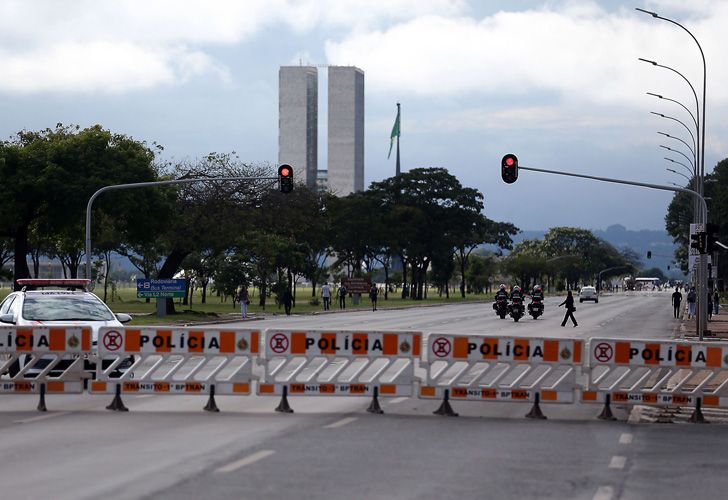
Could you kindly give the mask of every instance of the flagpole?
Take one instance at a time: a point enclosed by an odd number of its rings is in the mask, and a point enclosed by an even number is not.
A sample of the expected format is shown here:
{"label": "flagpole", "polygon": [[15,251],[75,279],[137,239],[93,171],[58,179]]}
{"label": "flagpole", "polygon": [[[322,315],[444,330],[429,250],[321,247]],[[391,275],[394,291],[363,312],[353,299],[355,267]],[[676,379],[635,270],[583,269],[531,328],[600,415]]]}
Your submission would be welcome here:
{"label": "flagpole", "polygon": [[400,144],[399,140],[400,138],[401,122],[400,107],[400,103],[397,103],[398,113],[397,115],[399,123],[399,127],[397,135],[397,139],[396,162],[396,176],[399,176],[401,172],[400,161]]}

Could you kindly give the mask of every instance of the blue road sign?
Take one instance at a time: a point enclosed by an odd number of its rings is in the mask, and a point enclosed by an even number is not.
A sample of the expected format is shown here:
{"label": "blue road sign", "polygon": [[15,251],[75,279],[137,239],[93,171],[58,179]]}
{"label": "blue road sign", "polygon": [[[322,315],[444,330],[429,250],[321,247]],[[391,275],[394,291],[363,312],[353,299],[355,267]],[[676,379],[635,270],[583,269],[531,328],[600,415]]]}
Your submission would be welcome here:
{"label": "blue road sign", "polygon": [[186,288],[186,279],[137,279],[137,298],[175,298],[184,297]]}

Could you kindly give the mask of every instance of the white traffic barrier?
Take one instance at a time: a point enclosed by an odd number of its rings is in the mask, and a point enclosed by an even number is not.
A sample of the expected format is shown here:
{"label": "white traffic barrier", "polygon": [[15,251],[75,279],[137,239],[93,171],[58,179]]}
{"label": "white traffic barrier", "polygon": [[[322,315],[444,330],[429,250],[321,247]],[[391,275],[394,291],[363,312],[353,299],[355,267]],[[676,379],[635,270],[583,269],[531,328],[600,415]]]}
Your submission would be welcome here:
{"label": "white traffic barrier", "polygon": [[253,365],[256,361],[259,353],[260,331],[250,329],[238,329],[186,327],[135,327],[117,328],[101,328],[99,333],[98,352],[101,363],[97,362],[96,379],[89,385],[90,393],[115,393],[116,397],[108,409],[124,411],[125,407],[120,398],[121,393],[184,394],[209,394],[210,398],[205,409],[209,411],[218,411],[214,399],[214,394],[241,395],[250,395],[253,376]]}
{"label": "white traffic barrier", "polygon": [[429,334],[427,343],[426,382],[420,389],[419,398],[443,399],[443,405],[434,413],[446,415],[455,415],[448,402],[450,398],[474,401],[507,401],[534,402],[533,410],[526,416],[543,418],[539,405],[540,401],[555,403],[573,403],[577,376],[580,371],[582,359],[583,341],[571,339],[481,336],[475,335],[466,336],[443,334]]}
{"label": "white traffic barrier", "polygon": [[700,406],[728,407],[728,347],[725,343],[595,338],[589,341],[589,363],[586,369],[587,379],[585,388],[582,392],[581,401],[587,403],[606,403],[602,418],[612,418],[609,403],[617,403],[623,405],[662,405],[695,406],[697,410],[694,417],[701,421]]}
{"label": "white traffic barrier", "polygon": [[421,333],[396,331],[379,332],[351,331],[303,331],[268,329],[265,334],[265,346],[264,375],[258,386],[258,395],[281,395],[282,399],[277,411],[291,412],[286,395],[351,396],[369,396],[373,398],[369,411],[380,414],[377,396],[409,396],[413,394],[415,361],[419,358],[421,347]]}
{"label": "white traffic barrier", "polygon": [[0,363],[0,393],[37,393],[41,395],[37,410],[46,411],[44,393],[82,393],[85,375],[83,370],[84,360],[91,353],[91,331],[90,327],[66,326],[42,327],[0,327],[0,353],[3,358]]}

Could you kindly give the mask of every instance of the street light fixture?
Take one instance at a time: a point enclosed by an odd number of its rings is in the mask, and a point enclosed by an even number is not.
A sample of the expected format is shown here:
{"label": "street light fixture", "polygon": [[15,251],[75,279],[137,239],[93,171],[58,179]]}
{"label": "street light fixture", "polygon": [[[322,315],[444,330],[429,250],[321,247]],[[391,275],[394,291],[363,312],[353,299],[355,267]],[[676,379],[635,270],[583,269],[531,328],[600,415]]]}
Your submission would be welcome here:
{"label": "street light fixture", "polygon": [[688,181],[688,186],[692,181],[692,179],[686,175],[681,172],[675,170],[668,167],[666,167],[666,170],[673,173],[677,174],[683,177]]}
{"label": "street light fixture", "polygon": [[[704,53],[702,48],[696,37],[689,30],[679,23],[671,19],[663,17],[655,12],[644,10],[646,9],[635,8],[639,11],[650,15],[654,18],[664,20],[677,26],[690,35],[698,47],[701,55],[703,66],[703,89],[702,110],[701,143],[700,152],[701,150],[700,180],[700,193],[702,196],[702,179],[704,175],[704,158],[705,136],[705,128],[706,92],[707,70]],[[658,64],[651,61],[654,65]],[[697,103],[697,94],[696,96],[696,105]]]}
{"label": "street light fixture", "polygon": [[[693,142],[696,143],[696,141],[695,137],[688,126],[685,123],[678,119],[668,115],[664,115],[664,114],[652,111],[650,111],[650,113],[661,117],[667,119],[672,120],[682,125],[688,132],[691,137]],[[699,152],[699,150],[696,146],[696,150],[698,153],[698,158],[700,157]]]}
{"label": "street light fixture", "polygon": [[691,117],[695,125],[696,131],[699,131],[699,127],[698,122],[695,116],[685,105],[678,101],[655,93],[650,92],[646,92],[646,94],[665,100],[676,103],[686,110]]}
{"label": "street light fixture", "polygon": [[[664,145],[660,145],[660,147],[666,149],[670,151],[681,155],[687,159],[689,163],[693,164],[692,163],[691,159],[686,155],[683,152],[676,150]],[[694,164],[693,167],[695,168]]]}
{"label": "street light fixture", "polygon": [[658,131],[657,133],[664,136],[678,141],[684,144],[692,154],[693,156],[693,167],[697,163],[695,151],[691,148],[689,144],[679,138],[663,132]]}
{"label": "street light fixture", "polygon": [[678,164],[684,167],[688,172],[694,176],[695,176],[695,170],[690,168],[689,166],[684,164],[684,163],[677,161],[668,157],[664,157],[664,159],[673,163]]}

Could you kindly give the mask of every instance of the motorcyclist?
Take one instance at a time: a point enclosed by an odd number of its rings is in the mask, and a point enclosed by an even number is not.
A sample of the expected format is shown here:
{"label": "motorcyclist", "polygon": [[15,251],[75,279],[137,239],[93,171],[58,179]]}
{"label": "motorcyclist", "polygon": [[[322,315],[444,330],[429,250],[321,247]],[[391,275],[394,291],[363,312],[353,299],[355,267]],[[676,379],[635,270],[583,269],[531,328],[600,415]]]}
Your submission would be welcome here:
{"label": "motorcyclist", "polygon": [[542,287],[539,285],[535,285],[532,290],[531,294],[532,300],[539,300],[543,301],[544,297],[542,290]]}
{"label": "motorcyclist", "polygon": [[503,299],[507,300],[509,296],[505,284],[500,284],[497,292],[495,296],[495,300],[498,301],[499,299]]}
{"label": "motorcyclist", "polygon": [[515,299],[523,299],[523,295],[519,286],[514,286],[511,292],[510,297],[511,301]]}

